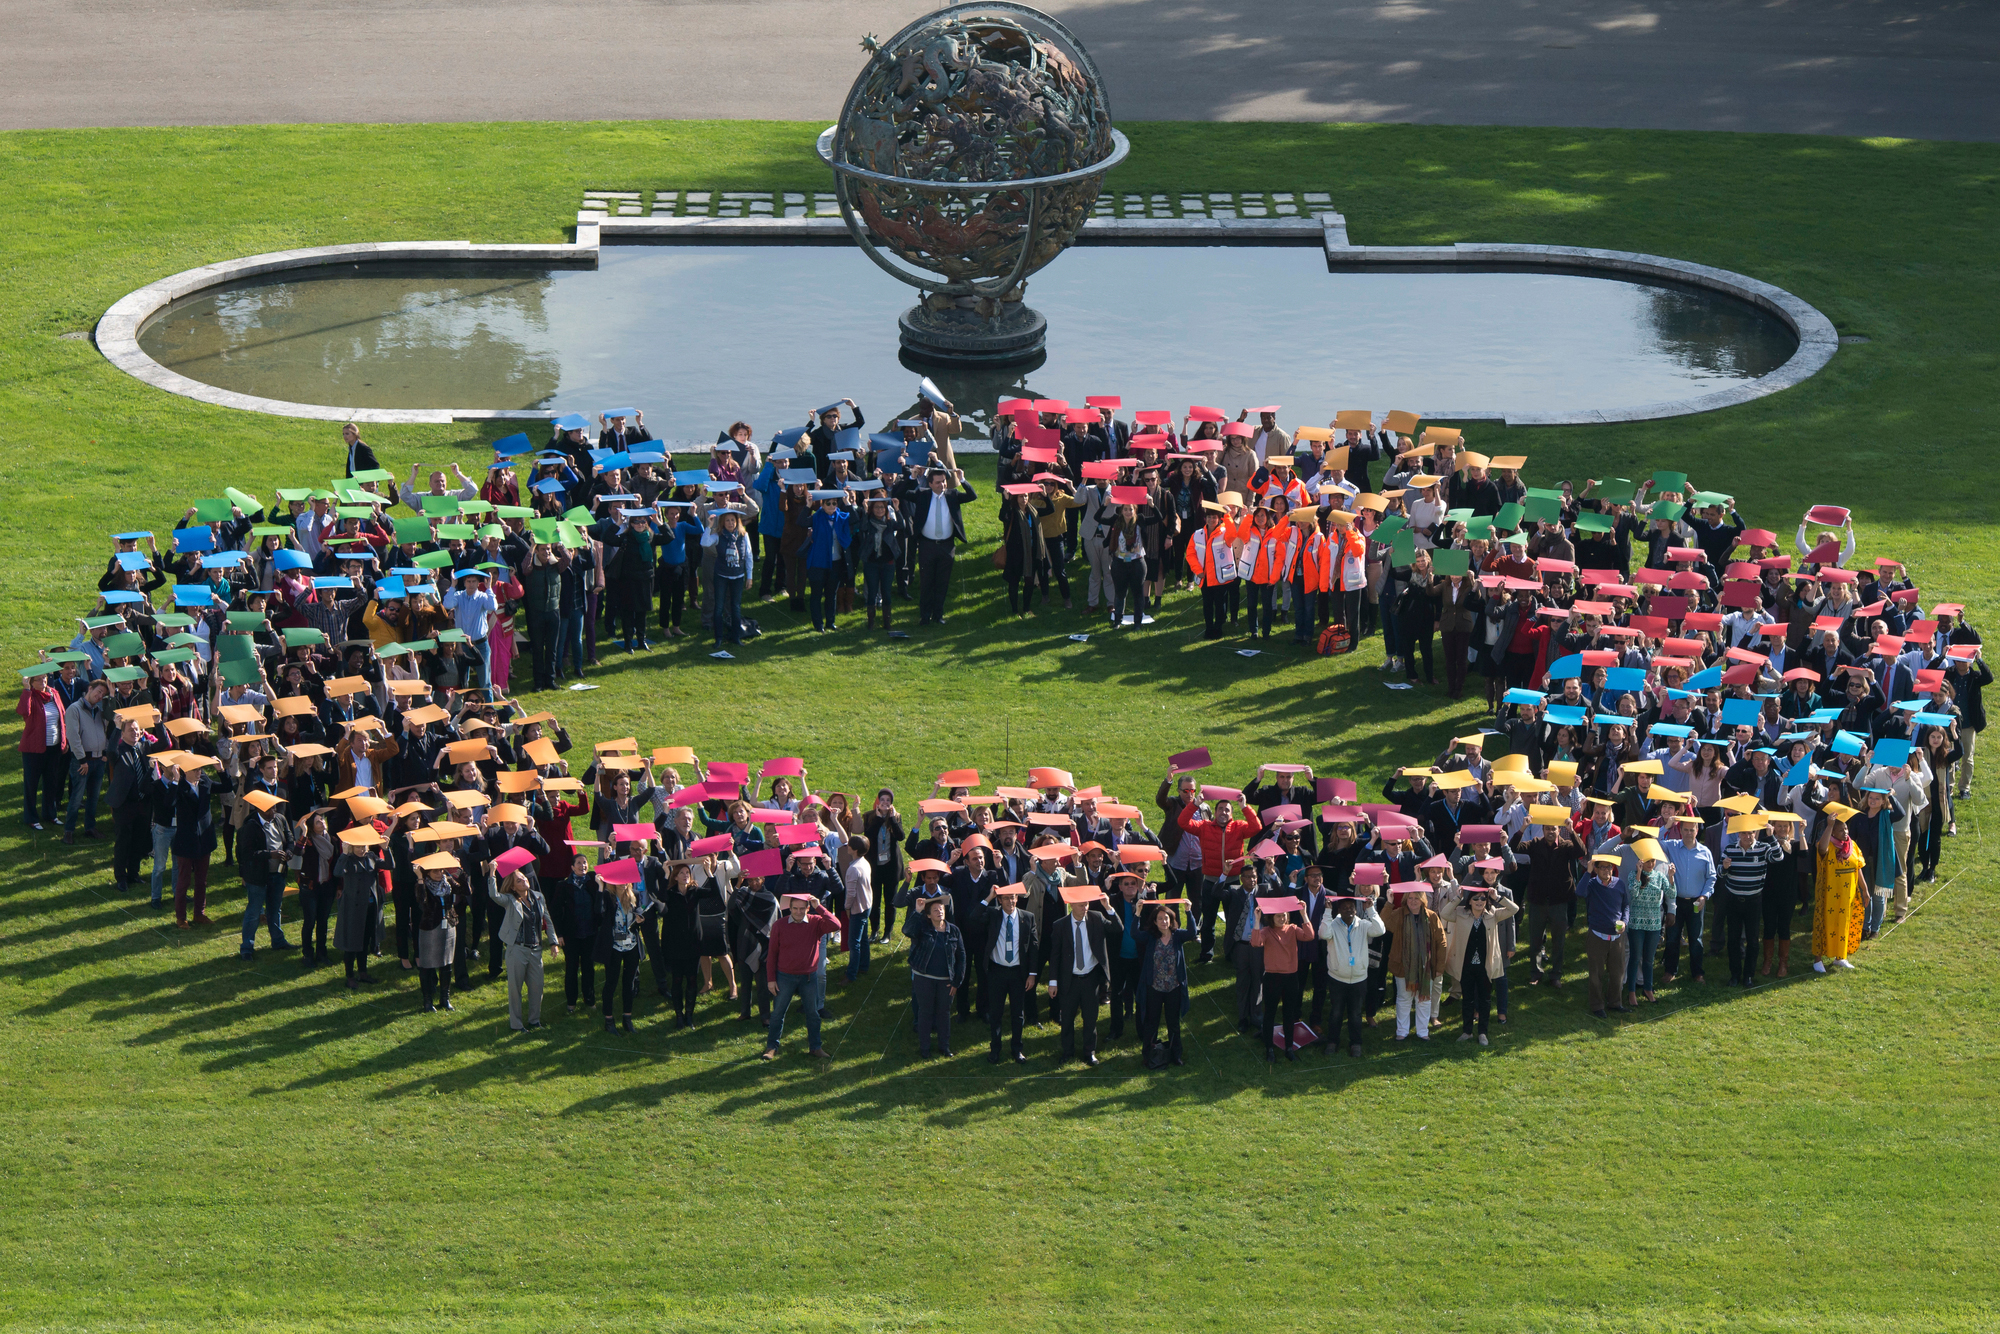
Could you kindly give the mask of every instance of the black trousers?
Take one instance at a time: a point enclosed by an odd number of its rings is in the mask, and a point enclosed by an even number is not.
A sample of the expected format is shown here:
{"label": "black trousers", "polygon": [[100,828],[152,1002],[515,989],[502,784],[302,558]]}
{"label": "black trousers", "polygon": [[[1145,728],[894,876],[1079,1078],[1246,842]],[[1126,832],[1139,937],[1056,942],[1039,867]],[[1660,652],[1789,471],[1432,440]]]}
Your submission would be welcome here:
{"label": "black trousers", "polygon": [[420,983],[422,995],[426,1004],[448,1004],[450,999],[452,981],[450,968],[421,968],[420,973]]}
{"label": "black trousers", "polygon": [[111,811],[115,839],[113,861],[114,884],[129,886],[138,882],[141,874],[141,865],[151,851],[151,823],[150,802],[134,800]]}
{"label": "black trousers", "polygon": [[964,984],[958,988],[956,1008],[958,1019],[968,1020],[976,1006],[983,1014],[986,979],[988,968],[984,950],[968,951],[968,968]]}
{"label": "black trousers", "polygon": [[539,614],[527,618],[530,641],[529,650],[533,685],[537,690],[553,689],[556,659],[559,645],[560,616]]}
{"label": "black trousers", "polygon": [[[677,565],[661,565],[656,576],[659,595],[658,619],[662,630],[680,626],[685,613],[689,583],[687,576],[688,561]],[[770,573],[767,566],[766,577]]]}
{"label": "black trousers", "polygon": [[416,954],[416,932],[415,885],[407,880],[397,884],[392,876],[392,901],[395,913],[395,926],[398,959],[414,961]]}
{"label": "black trousers", "polygon": [[692,1022],[698,990],[697,959],[690,958],[684,961],[674,960],[669,971],[669,995],[675,1015],[684,1022]]}
{"label": "black trousers", "polygon": [[755,1005],[757,1022],[768,1028],[772,1000],[762,969],[752,967],[746,958],[739,957],[734,961],[739,982],[739,1019],[750,1020]]}
{"label": "black trousers", "polygon": [[335,881],[323,886],[302,887],[299,895],[305,920],[301,930],[302,960],[324,962],[328,961],[327,940],[333,909],[339,895],[339,886]]}
{"label": "black trousers", "polygon": [[1738,895],[1724,889],[1718,896],[1722,903],[1724,920],[1725,948],[1731,981],[1744,982],[1752,978],[1758,961],[1763,931],[1763,894]]}
{"label": "black trousers", "polygon": [[1310,1024],[1317,1031],[1324,1017],[1330,977],[1323,959],[1308,960],[1303,957],[1306,950],[1317,950],[1323,953],[1324,945],[1310,944],[1301,949],[1301,964],[1302,988],[1309,984],[1311,989],[1311,999],[1307,1017]]}
{"label": "black trousers", "polygon": [[1060,1050],[1065,1059],[1078,1055],[1075,1029],[1080,1016],[1082,1023],[1082,1057],[1095,1056],[1097,1046],[1101,980],[1097,974],[1082,976],[1059,979],[1057,1000],[1059,1007],[1061,1030]]}
{"label": "black trousers", "polygon": [[1027,968],[1025,964],[1008,967],[995,964],[988,967],[984,998],[991,1038],[991,1052],[1000,1053],[1003,1027],[1011,1024],[1011,1051],[1021,1053],[1024,1017],[1029,999],[1026,989]]}
{"label": "black trousers", "polygon": [[781,548],[781,533],[759,533],[763,552],[759,577],[758,596],[767,597],[772,594],[774,587],[781,590],[785,587],[785,568]]}
{"label": "black trousers", "polygon": [[1167,1032],[1167,1056],[1169,1060],[1180,1060],[1184,1058],[1181,1029],[1182,1006],[1187,995],[1186,987],[1179,987],[1169,992],[1152,992],[1141,998],[1142,1014],[1139,1023],[1142,1050],[1149,1054],[1155,1049],[1161,1024],[1164,1020]]}
{"label": "black trousers", "polygon": [[586,1006],[596,1004],[596,970],[593,958],[594,935],[571,939],[564,951],[564,986],[566,1005],[575,1006],[580,998]]}
{"label": "black trousers", "polygon": [[922,538],[919,542],[919,608],[920,622],[927,623],[942,619],[955,560],[953,540]]}
{"label": "black trousers", "polygon": [[632,952],[614,952],[610,961],[606,962],[602,995],[602,1014],[607,1018],[613,1017],[614,999],[622,998],[623,1018],[630,1018],[637,989],[638,975],[638,961]]}
{"label": "black trousers", "polygon": [[1122,1037],[1127,1017],[1130,1017],[1136,1030],[1138,1021],[1137,1006],[1138,1000],[1139,962],[1138,958],[1126,959],[1119,955],[1112,955],[1108,960],[1110,971],[1110,1017],[1109,1036],[1113,1041]]}
{"label": "black trousers", "polygon": [[913,975],[911,979],[914,1016],[920,1055],[930,1055],[933,1045],[933,1033],[939,1050],[949,1051],[952,1014],[951,986],[948,979]]}
{"label": "black trousers", "polygon": [[1239,1026],[1256,1023],[1259,1008],[1261,991],[1264,974],[1264,956],[1261,948],[1254,947],[1246,941],[1234,941],[1229,944],[1229,957],[1236,969],[1236,995]]}
{"label": "black trousers", "polygon": [[1366,981],[1348,982],[1330,980],[1329,984],[1332,994],[1332,1004],[1330,1026],[1323,1036],[1329,1048],[1339,1047],[1344,1023],[1346,1031],[1346,1045],[1358,1047],[1362,1043],[1363,1007],[1367,985]]}
{"label": "black trousers", "polygon": [[1205,638],[1217,638],[1223,634],[1227,624],[1230,592],[1236,585],[1232,583],[1227,585],[1204,585],[1202,591]]}
{"label": "black trousers", "polygon": [[1462,992],[1462,1032],[1469,1033],[1476,1031],[1483,1035],[1488,1032],[1493,993],[1493,980],[1489,978],[1483,964],[1468,966],[1460,980]]}
{"label": "black trousers", "polygon": [[1202,876],[1199,889],[1201,960],[1206,961],[1213,957],[1215,950],[1215,930],[1217,917],[1223,903],[1223,895],[1226,879]]}
{"label": "black trousers", "polygon": [[661,943],[657,922],[654,916],[649,915],[641,921],[641,936],[646,948],[648,961],[656,989],[656,994],[664,998],[668,996],[667,981],[667,961]]}
{"label": "black trousers", "polygon": [[[1285,1049],[1292,1050],[1292,1030],[1299,1020],[1301,1005],[1301,978],[1298,972],[1280,973],[1264,971],[1262,975],[1262,1031],[1267,1050],[1274,1048],[1273,1031],[1282,1015]],[[1247,950],[1254,948],[1246,943],[1238,947]]]}
{"label": "black trousers", "polygon": [[1371,944],[1380,947],[1379,961],[1372,949],[1364,995],[1364,1014],[1371,1019],[1389,997],[1392,989],[1387,968],[1387,961],[1391,956],[1393,933],[1386,931]]}

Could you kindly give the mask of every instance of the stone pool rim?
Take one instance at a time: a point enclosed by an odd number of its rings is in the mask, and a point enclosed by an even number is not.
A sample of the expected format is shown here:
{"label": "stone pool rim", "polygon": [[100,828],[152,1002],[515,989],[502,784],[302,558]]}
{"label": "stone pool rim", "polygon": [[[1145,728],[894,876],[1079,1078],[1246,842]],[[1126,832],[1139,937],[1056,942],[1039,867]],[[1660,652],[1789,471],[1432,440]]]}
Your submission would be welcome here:
{"label": "stone pool rim", "polygon": [[[1649,279],[1719,292],[1770,313],[1792,330],[1799,344],[1791,357],[1772,372],[1729,388],[1684,399],[1625,407],[1542,413],[1502,413],[1471,408],[1424,407],[1419,414],[1430,421],[1496,422],[1509,426],[1563,426],[1645,421],[1712,411],[1768,396],[1799,384],[1828,364],[1839,345],[1836,328],[1817,308],[1780,287],[1720,268],[1634,252],[1550,245],[1472,242],[1431,248],[1350,245],[1343,216],[1330,210],[1310,217],[1258,219],[1090,219],[1078,243],[1321,243],[1330,266],[1344,270],[1451,271],[1455,269],[1542,268],[1616,278]],[[577,215],[575,242],[542,244],[475,244],[465,241],[368,242],[271,252],[195,267],[145,285],[112,304],[94,328],[95,346],[115,367],[156,388],[200,402],[283,417],[367,424],[446,424],[459,421],[549,421],[560,413],[541,409],[387,409],[299,403],[242,394],[184,376],[155,361],[139,346],[139,333],[151,318],[175,302],[245,278],[336,263],[415,261],[519,262],[568,267],[596,267],[602,244],[619,240],[699,243],[729,241],[820,241],[848,235],[841,218],[619,218],[588,211]]]}

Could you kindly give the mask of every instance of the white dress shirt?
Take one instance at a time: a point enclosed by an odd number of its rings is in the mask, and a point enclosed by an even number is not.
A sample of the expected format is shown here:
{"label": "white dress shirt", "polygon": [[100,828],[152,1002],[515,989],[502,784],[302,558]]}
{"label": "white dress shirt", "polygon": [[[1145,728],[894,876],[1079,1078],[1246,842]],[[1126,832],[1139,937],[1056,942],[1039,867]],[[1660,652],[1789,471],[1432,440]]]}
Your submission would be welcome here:
{"label": "white dress shirt", "polygon": [[1008,967],[1016,966],[1020,963],[1021,937],[1020,914],[1018,910],[1002,912],[999,926],[995,933],[995,942],[991,955],[991,962],[996,965]]}
{"label": "white dress shirt", "polygon": [[1094,970],[1096,962],[1088,941],[1087,919],[1070,918],[1075,940],[1072,970],[1073,974],[1079,976],[1086,975]]}

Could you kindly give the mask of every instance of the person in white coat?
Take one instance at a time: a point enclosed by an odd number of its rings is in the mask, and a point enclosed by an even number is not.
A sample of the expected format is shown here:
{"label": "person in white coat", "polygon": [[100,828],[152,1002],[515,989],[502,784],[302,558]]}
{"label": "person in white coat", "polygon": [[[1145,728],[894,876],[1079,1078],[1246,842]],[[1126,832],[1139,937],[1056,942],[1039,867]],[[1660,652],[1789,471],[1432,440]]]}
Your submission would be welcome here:
{"label": "person in white coat", "polygon": [[1325,916],[1319,929],[1331,991],[1331,1021],[1324,1040],[1329,1052],[1338,1047],[1344,1018],[1349,1039],[1348,1055],[1359,1058],[1362,1054],[1363,1009],[1369,969],[1369,942],[1383,934],[1385,928],[1371,901],[1351,894],[1327,896],[1335,908]]}

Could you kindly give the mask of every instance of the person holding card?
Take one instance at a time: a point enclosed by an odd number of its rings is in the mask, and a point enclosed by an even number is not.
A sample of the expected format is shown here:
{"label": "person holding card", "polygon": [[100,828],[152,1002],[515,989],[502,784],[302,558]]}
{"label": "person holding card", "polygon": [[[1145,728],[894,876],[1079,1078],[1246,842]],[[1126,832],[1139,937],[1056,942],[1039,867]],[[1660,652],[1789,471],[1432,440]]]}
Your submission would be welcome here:
{"label": "person holding card", "polygon": [[1061,891],[1069,916],[1055,920],[1048,933],[1044,971],[1051,1005],[1058,1007],[1061,1025],[1061,1054],[1064,1061],[1078,1057],[1076,1028],[1081,1017],[1083,1030],[1081,1058],[1087,1067],[1097,1067],[1098,1016],[1108,979],[1108,957],[1122,936],[1118,921],[1096,906],[1102,896],[1100,891],[1089,885],[1067,885]]}
{"label": "person holding card", "polygon": [[[1297,1061],[1296,1031],[1299,1025],[1302,1000],[1299,948],[1316,938],[1297,899],[1269,897],[1256,899],[1257,924],[1250,933],[1249,945],[1262,952],[1262,1026],[1266,1063],[1274,1061],[1277,1049],[1275,1033],[1283,1032],[1286,1060]],[[1282,1030],[1276,1027],[1282,1014]]]}
{"label": "person holding card", "polygon": [[766,1061],[777,1059],[790,1000],[796,995],[801,998],[807,1027],[810,1057],[825,1059],[827,1055],[821,1045],[821,1013],[824,1007],[824,940],[840,931],[840,920],[811,894],[787,892],[781,900],[784,915],[772,924],[764,971],[767,989],[773,1000],[767,1043],[759,1058]]}
{"label": "person holding card", "polygon": [[957,925],[946,920],[946,898],[937,895],[923,902],[904,924],[903,932],[911,941],[909,959],[914,1017],[920,1058],[929,1058],[934,1034],[940,1055],[955,1056],[950,1041],[952,1002],[966,982],[967,958],[963,935]]}
{"label": "person holding card", "polygon": [[1476,1035],[1479,1046],[1489,1046],[1489,1012],[1496,983],[1505,977],[1506,953],[1500,924],[1515,915],[1517,908],[1498,888],[1471,884],[1441,914],[1447,933],[1445,972],[1456,979],[1463,994],[1460,1042],[1472,1041]]}
{"label": "person holding card", "polygon": [[[1138,1024],[1144,1064],[1149,1070],[1186,1064],[1181,1035],[1182,1020],[1189,1007],[1188,974],[1184,947],[1198,935],[1192,924],[1181,928],[1176,919],[1175,904],[1149,900],[1142,907],[1138,930]],[[1164,1018],[1167,1034],[1164,1046],[1159,1041],[1159,1027]],[[1182,899],[1177,906],[1192,906]]]}

